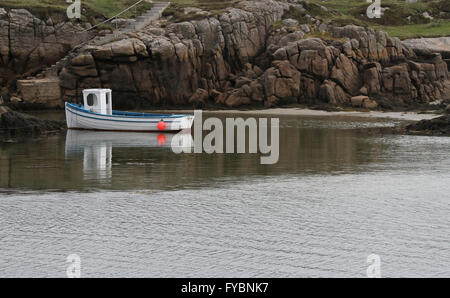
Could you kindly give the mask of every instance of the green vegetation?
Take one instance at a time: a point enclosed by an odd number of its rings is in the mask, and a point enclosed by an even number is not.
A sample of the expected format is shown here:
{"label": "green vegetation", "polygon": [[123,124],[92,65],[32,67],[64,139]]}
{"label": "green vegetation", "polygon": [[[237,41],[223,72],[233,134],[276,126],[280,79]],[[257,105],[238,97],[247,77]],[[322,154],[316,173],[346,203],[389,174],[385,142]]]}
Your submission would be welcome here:
{"label": "green vegetation", "polygon": [[[301,13],[291,9],[285,16],[296,19],[303,23],[307,22],[306,14],[326,20],[330,20],[336,25],[353,24],[370,27],[388,32],[393,36],[404,38],[438,36],[450,35],[450,0],[422,0],[416,3],[407,3],[403,0],[382,0],[382,6],[388,8],[380,19],[369,19],[365,13],[369,4],[364,0],[308,0],[309,4],[304,5],[308,13]],[[218,14],[223,13],[227,7],[239,5],[240,0],[171,0],[171,6],[164,12],[164,16],[172,16],[171,22],[187,21],[202,17],[195,13],[185,14],[182,10],[187,7],[197,7]],[[137,2],[139,0],[82,0],[83,12],[83,20],[95,23],[100,19],[110,17]],[[11,8],[26,8],[41,18],[56,13],[64,14],[68,5],[65,0],[0,0],[0,7]],[[138,15],[151,8],[152,3],[143,3],[138,6]],[[122,17],[132,17],[135,10],[131,10]],[[428,13],[434,18],[431,20],[423,16],[424,11]],[[329,10],[324,10],[319,6],[325,6]]]}
{"label": "green vegetation", "polygon": [[[44,18],[54,14],[65,14],[67,7],[71,4],[64,0],[0,0],[0,6],[7,9],[14,8],[25,8],[37,16]],[[83,20],[91,20],[99,18],[109,18],[129,7],[140,0],[81,0],[82,8],[82,16]],[[151,8],[153,4],[147,2],[143,2],[136,7],[138,15]],[[134,8],[120,16],[124,18],[133,17],[134,13]]]}
{"label": "green vegetation", "polygon": [[[329,0],[325,2],[321,0],[309,0],[309,2],[324,6],[335,12],[331,16],[329,11],[325,15],[319,11],[318,14],[310,14],[313,16],[319,16],[324,19],[331,20],[334,24],[339,25],[353,24],[370,27],[388,32],[390,35],[402,38],[442,36],[450,34],[450,1],[446,0],[423,0],[416,3],[408,3],[404,0],[382,0],[382,7],[388,8],[381,18],[369,19],[366,14],[369,3],[359,0]],[[423,16],[425,12],[429,13],[433,18],[432,20]]]}
{"label": "green vegetation", "polygon": [[202,0],[172,0],[174,1],[170,1],[173,7],[196,7],[209,11],[220,10],[234,5],[242,1],[236,0]]}
{"label": "green vegetation", "polygon": [[196,7],[211,12],[216,15],[223,13],[227,7],[231,7],[236,5],[241,1],[237,0],[224,0],[220,1],[210,0],[173,0],[168,8],[164,11],[163,16],[172,16],[171,22],[178,22],[194,20],[203,17],[198,15],[194,12],[187,14],[184,13],[184,8],[189,7]]}
{"label": "green vegetation", "polygon": [[[390,35],[404,38],[441,36],[450,35],[450,0],[422,0],[416,3],[408,3],[404,0],[382,0],[382,6],[388,8],[380,19],[369,19],[365,13],[369,5],[365,0],[310,0],[304,5],[307,10],[305,14],[292,9],[284,16],[288,18],[298,19],[300,23],[307,23],[306,13],[313,17],[317,16],[324,20],[330,20],[336,25],[342,25],[353,24],[366,27],[370,27],[388,32]],[[173,16],[172,21],[184,21],[199,18],[195,13],[185,15],[181,9],[191,6],[197,7],[217,13],[222,12],[224,8],[237,5],[241,1],[233,0],[173,0],[171,5],[165,12],[166,16]],[[431,20],[423,16],[423,12],[427,12],[435,19]],[[325,6],[329,10],[324,10],[319,6]],[[281,22],[273,26],[280,26]]]}
{"label": "green vegetation", "polygon": [[429,37],[450,36],[450,20],[444,20],[442,21],[435,21],[428,24],[417,24],[398,26],[385,26],[379,27],[375,26],[375,29],[382,30],[388,32],[391,36],[395,36],[404,39],[420,37]]}

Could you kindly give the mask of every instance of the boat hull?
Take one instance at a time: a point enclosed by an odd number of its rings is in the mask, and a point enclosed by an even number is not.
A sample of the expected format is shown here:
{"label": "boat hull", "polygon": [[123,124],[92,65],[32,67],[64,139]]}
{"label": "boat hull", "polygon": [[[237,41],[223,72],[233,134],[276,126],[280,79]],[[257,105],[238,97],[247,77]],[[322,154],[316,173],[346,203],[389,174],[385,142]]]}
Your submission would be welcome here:
{"label": "boat hull", "polygon": [[[83,130],[104,131],[131,132],[176,132],[189,129],[192,127],[194,116],[188,115],[160,115],[144,114],[117,112],[120,115],[106,115],[94,113],[85,110],[67,102],[65,108],[67,125],[69,129]],[[163,128],[157,125],[161,122],[164,122]]]}

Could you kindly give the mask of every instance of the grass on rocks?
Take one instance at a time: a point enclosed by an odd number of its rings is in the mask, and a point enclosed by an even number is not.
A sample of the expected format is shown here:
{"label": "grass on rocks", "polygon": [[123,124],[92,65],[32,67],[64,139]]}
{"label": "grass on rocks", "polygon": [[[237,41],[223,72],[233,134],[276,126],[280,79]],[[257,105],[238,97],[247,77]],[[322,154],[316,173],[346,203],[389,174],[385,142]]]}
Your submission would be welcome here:
{"label": "grass on rocks", "polygon": [[[371,4],[361,0],[308,0],[308,3],[304,3],[307,13],[301,14],[291,11],[285,16],[297,19],[302,23],[306,22],[305,14],[309,14],[312,18],[317,16],[324,20],[330,20],[336,25],[343,25],[352,24],[370,27],[388,32],[390,35],[402,38],[445,36],[450,34],[450,0],[421,0],[415,3],[408,3],[404,0],[381,0],[382,7],[388,8],[380,19],[369,19],[366,14],[367,7]],[[203,17],[193,12],[184,14],[184,7],[197,7],[211,12],[218,15],[228,7],[239,5],[240,0],[171,0],[171,5],[163,14],[171,18],[170,22],[187,21]],[[100,19],[110,17],[137,2],[139,0],[81,0],[83,9],[83,20],[93,23]],[[44,18],[55,13],[64,14],[69,4],[64,0],[0,0],[0,7],[9,8],[26,8],[39,17]],[[144,3],[138,7],[138,15],[151,8],[152,3]],[[133,17],[134,10],[127,12],[123,17]],[[426,12],[434,18],[430,19],[423,15]],[[320,6],[324,6],[328,10],[323,10]],[[278,0],[284,2],[287,0]]]}
{"label": "grass on rocks", "polygon": [[[408,3],[404,0],[381,0],[382,7],[388,8],[380,19],[369,19],[366,14],[366,10],[370,4],[362,0],[309,0],[303,4],[308,11],[303,14],[299,13],[292,10],[285,15],[286,19],[288,17],[296,19],[303,23],[307,23],[306,13],[313,17],[318,16],[324,20],[330,20],[336,25],[342,25],[353,24],[361,26],[370,27],[388,32],[392,36],[396,36],[402,39],[418,37],[424,37],[445,36],[450,34],[450,0],[421,0],[415,3]],[[200,17],[194,13],[188,14],[183,14],[183,9],[187,7],[196,7],[213,12],[220,13],[224,8],[237,5],[241,1],[233,0],[173,0],[171,5],[165,12],[165,16],[172,16],[172,22],[186,21]],[[434,19],[429,19],[423,16],[425,12],[429,13]],[[328,10],[323,10],[320,6],[325,6]],[[286,0],[278,0],[284,2]]]}
{"label": "grass on rocks", "polygon": [[195,13],[196,12],[187,13],[187,15],[183,10],[188,7],[195,7],[212,13],[218,15],[224,12],[226,8],[235,6],[242,1],[236,0],[224,0],[220,1],[214,0],[173,0],[168,8],[164,11],[163,15],[171,18],[169,22],[179,22],[195,20],[195,19],[202,18],[202,16]]}
{"label": "grass on rocks", "polygon": [[[38,17],[43,18],[56,14],[65,14],[67,9],[70,4],[65,0],[0,0],[0,6],[7,9],[16,8],[25,8]],[[108,18],[113,16],[129,7],[140,0],[81,0],[82,10],[82,20],[91,20],[95,18]],[[137,13],[140,14],[150,9],[154,5],[148,2],[143,2],[137,6]],[[123,18],[129,18],[134,16],[134,9],[132,9],[120,16]]]}
{"label": "grass on rocks", "polygon": [[[408,3],[404,0],[381,0],[382,8],[388,8],[381,18],[369,19],[366,14],[366,10],[370,4],[365,1],[357,0],[330,0],[326,1],[320,0],[309,0],[309,2],[324,6],[332,10],[336,13],[331,16],[321,16],[337,25],[342,25],[353,24],[370,27],[388,32],[392,36],[396,36],[403,39],[407,38],[424,37],[445,36],[450,34],[450,0],[435,0],[419,1],[415,3]],[[431,15],[433,19],[425,18],[424,13]]]}

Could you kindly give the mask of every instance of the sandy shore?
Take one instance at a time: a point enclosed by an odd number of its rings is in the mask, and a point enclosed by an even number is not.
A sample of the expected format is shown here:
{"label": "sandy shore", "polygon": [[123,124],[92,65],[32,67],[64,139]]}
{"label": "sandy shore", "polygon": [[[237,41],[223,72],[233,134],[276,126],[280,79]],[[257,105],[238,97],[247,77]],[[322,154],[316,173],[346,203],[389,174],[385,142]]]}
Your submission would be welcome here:
{"label": "sandy shore", "polygon": [[[367,112],[357,111],[334,111],[332,112],[320,110],[315,110],[304,108],[270,108],[272,109],[254,110],[204,110],[203,114],[222,114],[226,115],[231,114],[259,116],[307,116],[324,117],[331,116],[364,118],[383,119],[390,119],[412,121],[428,120],[441,116],[438,114],[429,113],[425,114],[414,112],[391,112],[371,111]],[[185,110],[169,111],[165,110],[163,111],[156,111],[163,113],[193,113],[193,110]]]}

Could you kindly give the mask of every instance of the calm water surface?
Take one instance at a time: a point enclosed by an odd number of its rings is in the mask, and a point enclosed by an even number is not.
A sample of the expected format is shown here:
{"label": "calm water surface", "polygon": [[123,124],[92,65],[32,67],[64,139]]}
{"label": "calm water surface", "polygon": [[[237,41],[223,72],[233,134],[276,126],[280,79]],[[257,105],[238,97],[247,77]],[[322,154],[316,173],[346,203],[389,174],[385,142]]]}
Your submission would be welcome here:
{"label": "calm water surface", "polygon": [[378,254],[381,258],[381,272],[383,277],[450,277],[450,138],[372,134],[367,128],[395,125],[394,121],[335,117],[281,117],[280,122],[280,161],[274,165],[260,165],[260,156],[247,154],[218,155],[198,154],[175,155],[169,147],[173,135],[70,132],[43,139],[33,139],[18,143],[0,143],[0,276],[33,277],[37,276],[66,277],[67,255],[78,254],[82,259],[82,277],[366,277],[367,255]]}

